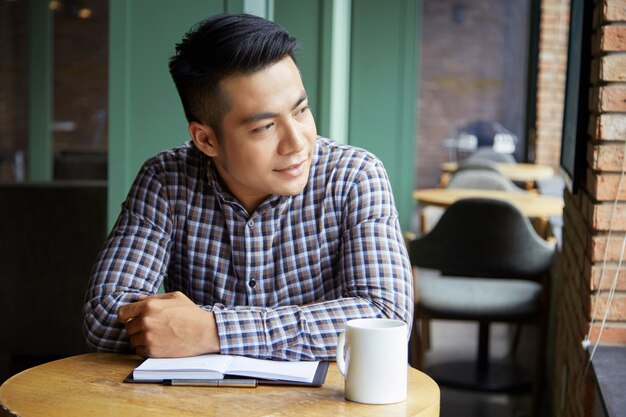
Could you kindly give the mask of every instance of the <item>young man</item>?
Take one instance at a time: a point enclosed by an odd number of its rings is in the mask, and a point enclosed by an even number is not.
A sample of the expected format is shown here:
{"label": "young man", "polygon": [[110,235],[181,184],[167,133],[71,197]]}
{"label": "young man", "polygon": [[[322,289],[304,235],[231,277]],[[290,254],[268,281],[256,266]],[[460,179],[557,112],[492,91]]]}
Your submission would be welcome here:
{"label": "young man", "polygon": [[[122,212],[94,266],[84,309],[87,343],[100,350],[134,350],[142,356],[171,357],[217,352],[266,358],[299,360],[335,358],[336,338],[348,319],[366,317],[389,317],[411,323],[413,306],[411,272],[389,183],[382,164],[370,153],[318,137],[305,90],[293,55],[297,43],[281,26],[251,15],[220,15],[201,22],[186,34],[170,61],[170,70],[183,104],[192,141],[146,161],[122,206]],[[162,283],[167,293],[155,294]]]}

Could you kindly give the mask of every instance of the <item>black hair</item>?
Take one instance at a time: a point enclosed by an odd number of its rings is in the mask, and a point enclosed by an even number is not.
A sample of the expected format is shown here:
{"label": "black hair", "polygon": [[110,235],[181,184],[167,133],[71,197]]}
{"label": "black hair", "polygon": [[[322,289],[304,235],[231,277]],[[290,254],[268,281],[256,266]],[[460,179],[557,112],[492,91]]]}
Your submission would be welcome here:
{"label": "black hair", "polygon": [[176,46],[176,52],[169,60],[169,69],[179,94],[188,123],[194,121],[209,125],[220,138],[222,119],[229,109],[229,102],[220,89],[220,82],[227,77],[239,74],[252,74],[277,62],[289,55],[295,62],[294,53],[298,46],[297,41],[282,27],[275,23],[257,16],[246,14],[220,14],[204,20],[193,26]]}

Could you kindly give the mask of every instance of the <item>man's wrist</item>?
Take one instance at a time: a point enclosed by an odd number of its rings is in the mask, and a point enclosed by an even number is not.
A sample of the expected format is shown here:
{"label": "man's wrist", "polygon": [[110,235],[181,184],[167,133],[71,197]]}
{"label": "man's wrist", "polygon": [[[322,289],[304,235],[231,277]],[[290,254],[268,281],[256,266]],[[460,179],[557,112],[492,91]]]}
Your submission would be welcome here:
{"label": "man's wrist", "polygon": [[211,310],[207,312],[208,322],[208,328],[206,333],[206,346],[208,350],[208,353],[220,353],[220,344],[218,328],[214,313]]}

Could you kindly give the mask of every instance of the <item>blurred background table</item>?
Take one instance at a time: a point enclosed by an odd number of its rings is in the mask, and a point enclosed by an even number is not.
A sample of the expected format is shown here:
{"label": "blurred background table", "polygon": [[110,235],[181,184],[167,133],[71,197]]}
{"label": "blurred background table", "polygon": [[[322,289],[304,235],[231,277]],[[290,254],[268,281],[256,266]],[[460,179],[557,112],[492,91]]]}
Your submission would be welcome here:
{"label": "blurred background table", "polygon": [[0,388],[0,416],[15,416],[28,417],[41,416],[54,417],[91,416],[195,416],[200,415],[225,417],[232,416],[248,416],[287,415],[304,417],[311,416],[378,416],[383,415],[433,417],[439,416],[440,400],[439,387],[431,378],[416,369],[408,367],[408,400],[396,404],[382,405],[365,405],[344,400],[344,380],[333,362],[329,368],[325,384],[321,388],[290,386],[262,386],[251,388],[175,387],[146,383],[123,383],[124,378],[143,360],[136,355],[107,353],[90,353],[54,361],[29,369],[10,378]]}
{"label": "blurred background table", "polygon": [[508,201],[514,204],[528,217],[541,217],[543,218],[556,215],[561,215],[564,203],[562,198],[553,196],[547,196],[529,192],[525,192],[521,193],[495,190],[475,189],[471,189],[433,188],[434,189],[421,189],[413,192],[413,198],[422,204],[428,204],[441,207],[445,207],[462,198],[490,198]]}
{"label": "blurred background table", "polygon": [[[549,178],[555,175],[552,167],[545,165],[522,163],[495,163],[497,167],[502,174],[513,181],[523,183],[533,183],[536,181]],[[446,162],[441,164],[441,168],[444,173],[454,173],[458,168],[458,162]]]}

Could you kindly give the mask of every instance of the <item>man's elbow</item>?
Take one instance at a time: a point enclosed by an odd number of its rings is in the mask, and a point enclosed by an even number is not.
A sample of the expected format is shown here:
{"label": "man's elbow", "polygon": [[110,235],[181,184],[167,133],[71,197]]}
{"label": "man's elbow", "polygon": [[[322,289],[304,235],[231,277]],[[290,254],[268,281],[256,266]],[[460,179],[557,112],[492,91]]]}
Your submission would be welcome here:
{"label": "man's elbow", "polygon": [[86,344],[90,349],[98,351],[121,352],[130,351],[130,345],[128,341],[124,340],[121,336],[121,329],[112,329],[97,322],[93,317],[85,316],[83,323],[83,333]]}

